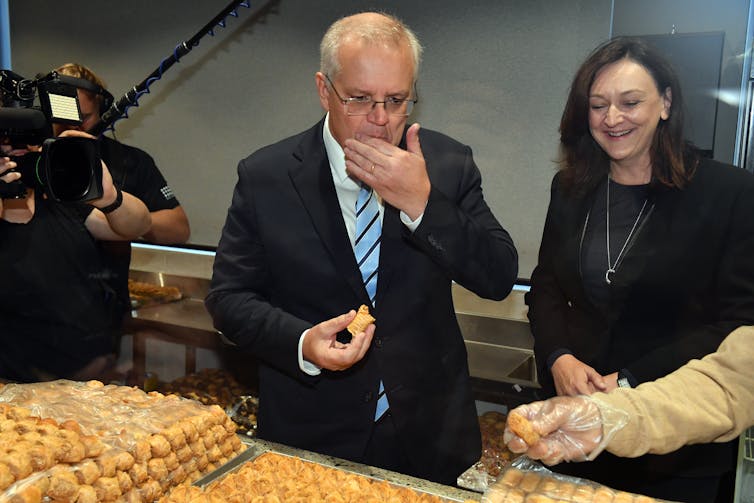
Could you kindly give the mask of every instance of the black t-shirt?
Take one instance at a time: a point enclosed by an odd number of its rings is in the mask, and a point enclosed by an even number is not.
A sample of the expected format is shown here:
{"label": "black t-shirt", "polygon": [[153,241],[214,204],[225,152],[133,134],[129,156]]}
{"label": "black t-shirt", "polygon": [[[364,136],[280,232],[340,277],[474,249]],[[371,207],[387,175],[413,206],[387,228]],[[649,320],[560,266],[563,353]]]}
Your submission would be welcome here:
{"label": "black t-shirt", "polygon": [[[604,183],[598,188],[585,232],[581,255],[582,265],[582,278],[586,294],[595,305],[604,309],[608,305],[610,294],[610,286],[605,279],[609,267],[614,266],[615,272],[611,275],[620,274],[620,263],[640,230],[642,222],[647,214],[647,207],[642,208],[647,200],[649,185],[622,185],[610,180],[610,254],[611,264],[608,266],[606,233],[607,225],[607,198],[606,187]],[[630,241],[627,241],[633,227],[636,227]],[[624,256],[619,255],[625,244]]]}
{"label": "black t-shirt", "polygon": [[[102,137],[100,141],[101,155],[112,176],[114,183],[124,191],[142,200],[150,212],[175,208],[180,204],[150,155],[140,149],[123,144],[107,137]],[[127,283],[129,273],[131,253],[130,241],[112,241],[110,242],[100,242],[108,269],[107,274],[109,284],[117,294],[117,306],[115,310],[119,315],[118,320],[130,309]]]}
{"label": "black t-shirt", "polygon": [[26,224],[14,224],[0,219],[0,376],[23,381],[38,380],[41,374],[65,376],[79,369],[94,357],[112,351],[111,324],[112,317],[109,311],[114,295],[104,279],[107,273],[101,259],[97,242],[83,224],[93,207],[85,204],[63,204],[44,199],[39,189],[36,193],[34,218]]}

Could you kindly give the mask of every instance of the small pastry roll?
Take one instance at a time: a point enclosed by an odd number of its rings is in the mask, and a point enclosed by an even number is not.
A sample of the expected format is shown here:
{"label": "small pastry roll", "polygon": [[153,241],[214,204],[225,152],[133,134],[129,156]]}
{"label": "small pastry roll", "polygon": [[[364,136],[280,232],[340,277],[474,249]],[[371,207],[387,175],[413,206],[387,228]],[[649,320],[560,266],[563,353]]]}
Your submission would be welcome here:
{"label": "small pastry roll", "polygon": [[154,458],[161,458],[167,455],[171,450],[171,445],[165,437],[159,434],[153,434],[149,439],[151,450],[151,456]]}
{"label": "small pastry roll", "polygon": [[65,463],[77,463],[83,460],[86,456],[86,449],[83,443],[77,439],[74,441],[64,441],[67,447],[62,457],[58,458],[61,461]]}
{"label": "small pastry roll", "polygon": [[62,500],[73,501],[77,497],[80,485],[76,476],[69,468],[62,465],[57,465],[61,468],[53,468],[47,495],[56,500]]}
{"label": "small pastry roll", "polygon": [[501,501],[501,503],[522,503],[525,501],[525,497],[526,493],[522,490],[517,488],[511,488],[505,495]]}
{"label": "small pastry roll", "polygon": [[191,443],[195,442],[199,437],[199,433],[194,423],[188,420],[182,420],[179,424],[182,429],[187,442],[187,443]]}
{"label": "small pastry roll", "polygon": [[130,452],[133,456],[136,462],[144,462],[148,461],[151,457],[151,447],[149,441],[145,439],[142,439],[135,442]]}
{"label": "small pastry roll", "polygon": [[523,439],[528,446],[532,446],[539,442],[540,436],[534,429],[532,423],[526,418],[515,412],[511,412],[508,416],[507,420],[507,424],[514,433]]}
{"label": "small pastry roll", "polygon": [[524,475],[518,487],[528,493],[532,492],[536,489],[539,484],[541,480],[541,476],[535,472],[528,472],[524,474]]}
{"label": "small pastry roll", "polygon": [[212,448],[207,451],[207,456],[211,463],[212,462],[216,462],[218,459],[222,457],[222,452],[218,446],[216,445],[215,444]]}
{"label": "small pastry roll", "polygon": [[160,484],[155,480],[148,480],[139,488],[142,496],[142,501],[146,502],[153,501],[159,498],[162,494],[162,490]]}
{"label": "small pastry roll", "polygon": [[125,451],[119,451],[115,456],[116,470],[123,471],[128,471],[133,465],[135,461],[133,456],[129,453]]}
{"label": "small pastry roll", "polygon": [[1,463],[8,467],[15,480],[20,480],[26,478],[33,472],[31,456],[28,452],[21,452],[12,450],[0,455],[0,463]]}
{"label": "small pastry roll", "polygon": [[165,463],[165,465],[168,471],[172,471],[178,467],[180,463],[175,452],[171,452],[163,458]]}
{"label": "small pastry roll", "polygon": [[208,472],[207,467],[209,464],[209,459],[206,453],[201,455],[196,457],[195,459],[198,470],[203,473]]}
{"label": "small pastry roll", "polygon": [[3,462],[0,462],[0,491],[4,490],[8,487],[15,482],[15,477],[8,466],[8,465]]}
{"label": "small pastry roll", "polygon": [[161,432],[170,444],[173,450],[176,450],[186,445],[186,439],[183,431],[180,426],[176,424],[169,427]]}
{"label": "small pastry roll", "polygon": [[101,475],[101,471],[99,466],[94,460],[87,460],[77,465],[74,471],[75,474],[79,483],[83,485],[92,485]]}
{"label": "small pastry roll", "polygon": [[558,485],[558,480],[552,477],[543,477],[541,482],[537,489],[538,492],[545,494],[549,496],[552,496],[556,489]]}
{"label": "small pastry roll", "polygon": [[565,481],[559,481],[554,493],[553,496],[557,498],[570,501],[572,499],[576,487],[574,483]]}
{"label": "small pastry roll", "polygon": [[623,491],[618,491],[614,496],[613,503],[632,503],[634,500],[633,494]]}
{"label": "small pastry roll", "polygon": [[143,503],[141,492],[138,488],[134,488],[122,496],[122,500],[126,503]]}
{"label": "small pastry roll", "polygon": [[41,503],[43,494],[40,489],[33,484],[25,484],[14,493],[8,500],[11,503]]}
{"label": "small pastry roll", "polygon": [[182,465],[178,465],[169,475],[169,480],[170,478],[171,485],[176,485],[180,484],[185,481],[187,477],[187,473]]}
{"label": "small pastry roll", "polygon": [[31,458],[33,471],[43,471],[55,465],[56,463],[53,451],[42,444],[43,443],[32,443],[28,448],[28,452]]}
{"label": "small pastry roll", "polygon": [[590,486],[586,485],[577,485],[572,495],[571,500],[575,503],[591,503],[594,497],[594,488]]}
{"label": "small pastry roll", "polygon": [[150,478],[158,481],[164,479],[168,474],[168,470],[165,464],[164,458],[153,458],[148,461],[147,466],[147,472]]}
{"label": "small pastry roll", "polygon": [[147,468],[146,463],[136,463],[127,471],[130,477],[134,484],[140,485],[146,481],[149,477]]}
{"label": "small pastry roll", "polygon": [[175,452],[176,457],[180,463],[184,463],[193,457],[193,453],[190,446],[186,445],[180,449]]}
{"label": "small pastry roll", "polygon": [[377,320],[373,317],[372,317],[367,306],[362,304],[358,309],[355,317],[347,327],[347,330],[354,336],[365,331],[369,324],[373,323]]}
{"label": "small pastry roll", "polygon": [[96,458],[95,462],[99,468],[101,477],[114,477],[117,467],[117,457],[118,451],[112,449],[105,452],[97,458]]}
{"label": "small pastry roll", "polygon": [[97,497],[98,501],[112,501],[117,499],[121,494],[120,486],[117,477],[101,477],[93,484]]}
{"label": "small pastry roll", "polygon": [[216,445],[220,445],[224,441],[228,434],[225,428],[221,425],[214,425],[211,430],[211,431],[214,436]]}
{"label": "small pastry roll", "polygon": [[117,471],[115,477],[118,482],[121,494],[125,494],[133,488],[134,484],[130,476],[127,472],[121,471]]}
{"label": "small pastry roll", "polygon": [[595,490],[594,495],[594,499],[593,497],[592,503],[613,503],[614,497],[614,492],[606,487],[600,487]]}
{"label": "small pastry roll", "polygon": [[232,455],[235,451],[234,446],[233,437],[229,437],[222,441],[222,442],[219,446],[221,451],[223,455],[227,457]]}
{"label": "small pastry roll", "polygon": [[101,441],[99,437],[95,435],[81,435],[80,440],[84,447],[85,451],[85,458],[93,458],[98,456],[104,452],[105,448],[105,444]]}
{"label": "small pastry roll", "polygon": [[81,485],[76,499],[74,503],[98,503],[97,494],[94,488],[90,485]]}

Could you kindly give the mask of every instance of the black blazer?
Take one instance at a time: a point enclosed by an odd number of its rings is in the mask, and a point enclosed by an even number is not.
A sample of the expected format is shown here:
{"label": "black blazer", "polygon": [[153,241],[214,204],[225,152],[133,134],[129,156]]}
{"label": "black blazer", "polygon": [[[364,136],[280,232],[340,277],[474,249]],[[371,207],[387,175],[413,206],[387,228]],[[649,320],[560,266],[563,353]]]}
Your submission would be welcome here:
{"label": "black blazer", "polygon": [[588,299],[583,288],[579,266],[582,234],[586,217],[594,198],[594,192],[580,200],[563,193],[558,174],[554,177],[550,202],[537,265],[531,277],[531,291],[526,295],[540,381],[547,395],[554,395],[552,376],[545,362],[555,352],[564,348],[604,375],[626,368],[640,383],[662,377],[693,359],[715,351],[727,334],[737,327],[754,323],[754,178],[746,171],[709,160],[702,160],[692,181],[683,190],[650,188],[650,202],[654,205],[636,238],[627,250],[618,272],[613,275],[612,296],[607,310],[597,309]]}
{"label": "black blazer", "polygon": [[389,205],[385,208],[376,301],[376,332],[370,349],[362,361],[344,372],[323,371],[319,377],[309,377],[299,369],[296,357],[300,334],[315,324],[369,303],[342,218],[322,137],[323,120],[307,131],[260,150],[239,163],[238,180],[216,256],[211,287],[206,303],[217,329],[261,360],[260,381],[259,437],[359,462],[371,432],[379,379],[384,381],[397,429],[417,476],[449,484],[480,457],[480,434],[471,390],[464,343],[456,320],[451,295],[451,279],[486,298],[503,299],[510,291],[517,275],[517,255],[511,239],[492,214],[482,196],[480,175],[469,148],[443,135],[422,128],[419,138],[433,188],[421,224],[412,235],[399,220],[399,211]]}

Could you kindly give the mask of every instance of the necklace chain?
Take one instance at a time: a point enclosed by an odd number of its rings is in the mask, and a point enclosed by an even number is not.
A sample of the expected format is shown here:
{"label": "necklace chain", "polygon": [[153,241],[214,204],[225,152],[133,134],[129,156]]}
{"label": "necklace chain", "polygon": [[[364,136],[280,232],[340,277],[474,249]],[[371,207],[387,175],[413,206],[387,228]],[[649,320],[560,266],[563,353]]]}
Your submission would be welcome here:
{"label": "necklace chain", "polygon": [[608,268],[605,273],[605,281],[609,286],[611,283],[610,275],[615,273],[618,266],[622,258],[627,246],[631,239],[635,231],[643,213],[647,203],[647,198],[645,198],[644,202],[622,247],[614,263],[611,264],[610,241],[610,176],[608,172],[607,181],[607,193],[606,202],[607,206],[606,211],[606,239],[607,261]]}

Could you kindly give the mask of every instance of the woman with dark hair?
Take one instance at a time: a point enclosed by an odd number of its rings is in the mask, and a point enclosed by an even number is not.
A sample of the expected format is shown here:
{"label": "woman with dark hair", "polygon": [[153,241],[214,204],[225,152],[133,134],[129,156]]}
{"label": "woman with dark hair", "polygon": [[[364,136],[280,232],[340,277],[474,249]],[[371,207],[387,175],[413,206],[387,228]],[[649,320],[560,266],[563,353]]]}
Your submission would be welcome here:
{"label": "woman with dark hair", "polygon": [[[562,117],[560,171],[555,175],[539,256],[527,297],[540,381],[547,396],[587,394],[635,385],[662,377],[695,358],[714,352],[726,335],[738,327],[754,323],[754,177],[742,170],[701,157],[683,138],[683,106],[680,86],[671,65],[653,48],[638,38],[616,38],[597,48],[577,70]],[[714,502],[719,489],[732,495],[732,482],[720,484],[734,468],[735,455],[734,443],[686,447],[670,455],[622,459],[605,454],[593,462],[556,468],[622,489],[674,500]]]}

